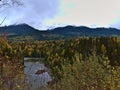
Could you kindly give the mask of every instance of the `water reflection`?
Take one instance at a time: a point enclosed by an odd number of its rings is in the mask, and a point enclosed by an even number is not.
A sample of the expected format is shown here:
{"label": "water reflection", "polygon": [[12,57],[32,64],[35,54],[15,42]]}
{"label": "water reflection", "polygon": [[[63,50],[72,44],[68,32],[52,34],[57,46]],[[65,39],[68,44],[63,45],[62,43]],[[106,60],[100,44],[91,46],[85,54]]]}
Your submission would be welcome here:
{"label": "water reflection", "polygon": [[24,64],[25,68],[24,69],[25,76],[27,84],[33,89],[37,90],[39,88],[47,85],[47,82],[51,81],[52,79],[48,73],[48,69],[45,67],[43,63],[39,61],[35,61],[35,62],[28,60],[30,61],[25,61]]}

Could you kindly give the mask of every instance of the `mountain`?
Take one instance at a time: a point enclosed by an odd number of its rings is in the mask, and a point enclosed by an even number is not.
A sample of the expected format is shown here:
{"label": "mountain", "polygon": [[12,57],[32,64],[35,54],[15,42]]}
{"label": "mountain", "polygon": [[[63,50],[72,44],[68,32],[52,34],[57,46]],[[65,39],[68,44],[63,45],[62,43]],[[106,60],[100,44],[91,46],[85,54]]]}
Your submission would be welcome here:
{"label": "mountain", "polygon": [[45,33],[47,31],[40,31],[26,24],[21,24],[17,25],[12,25],[8,26],[0,27],[0,34],[2,34],[6,32],[8,33],[7,37],[9,38],[7,39],[14,39],[15,37],[15,39],[19,37],[20,38],[26,38],[24,37],[29,36],[35,39],[39,39],[41,35]]}
{"label": "mountain", "polygon": [[75,35],[86,36],[107,36],[118,35],[119,37],[120,33],[120,30],[113,28],[91,28],[83,26],[76,27],[74,26],[65,26],[67,27],[62,27],[53,29],[52,33],[53,32],[54,33],[59,33],[65,35],[70,35],[77,36]]}
{"label": "mountain", "polygon": [[20,24],[18,25],[13,25],[2,27],[0,27],[0,33],[8,32],[8,34],[14,33],[16,35],[32,35],[34,32],[35,34],[40,32],[36,29],[26,24]]}
{"label": "mountain", "polygon": [[22,38],[23,41],[25,38],[29,39],[27,38],[32,38],[34,40],[49,40],[62,39],[66,39],[73,38],[81,36],[104,36],[106,37],[115,35],[116,36],[120,36],[120,30],[113,28],[91,28],[83,26],[75,27],[77,26],[70,26],[60,27],[49,30],[38,30],[26,24],[22,24],[18,25],[15,25],[0,27],[0,34],[3,34],[4,32],[8,32],[8,36],[7,34],[8,39],[17,39],[18,37],[18,40]]}

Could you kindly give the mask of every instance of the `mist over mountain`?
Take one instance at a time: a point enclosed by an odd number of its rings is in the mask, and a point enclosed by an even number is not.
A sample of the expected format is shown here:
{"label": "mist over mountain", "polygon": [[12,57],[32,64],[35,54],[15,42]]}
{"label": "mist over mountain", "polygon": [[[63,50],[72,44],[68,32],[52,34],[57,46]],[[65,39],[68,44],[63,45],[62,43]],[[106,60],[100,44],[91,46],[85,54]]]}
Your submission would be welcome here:
{"label": "mist over mountain", "polygon": [[13,39],[17,37],[22,37],[20,38],[28,36],[30,36],[27,38],[31,37],[35,40],[51,40],[66,39],[74,38],[82,36],[89,36],[94,37],[105,36],[103,37],[114,36],[112,35],[116,36],[120,36],[120,30],[115,28],[102,28],[104,27],[98,28],[91,28],[83,26],[71,26],[59,27],[53,29],[47,30],[39,30],[32,27],[26,24],[18,24],[20,25],[15,25],[0,27],[0,34],[4,34],[2,33],[6,32],[8,33],[7,37],[9,38],[7,39]]}

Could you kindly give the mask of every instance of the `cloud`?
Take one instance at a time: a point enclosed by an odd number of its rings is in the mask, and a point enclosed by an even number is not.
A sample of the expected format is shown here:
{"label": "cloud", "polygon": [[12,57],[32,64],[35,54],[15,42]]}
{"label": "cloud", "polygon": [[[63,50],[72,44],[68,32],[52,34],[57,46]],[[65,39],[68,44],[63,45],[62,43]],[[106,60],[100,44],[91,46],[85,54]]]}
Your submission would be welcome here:
{"label": "cloud", "polygon": [[61,0],[61,8],[60,6],[61,12],[60,10],[58,17],[57,15],[55,19],[50,19],[45,21],[45,23],[49,25],[54,23],[54,24],[56,23],[70,25],[80,25],[93,26],[97,26],[108,27],[112,24],[116,22],[114,21],[117,20],[120,18],[119,12],[120,14],[120,0],[68,0],[70,1],[66,0]]}
{"label": "cloud", "polygon": [[118,27],[120,20],[120,0],[23,0],[24,5],[21,7],[22,6],[16,7],[11,7],[0,13],[0,20],[2,20],[6,15],[7,17],[7,18],[3,25],[17,24],[22,23],[26,23],[36,28],[42,29],[51,28],[59,26],[70,25],[80,25],[91,26],[95,26],[110,27],[108,26]]}
{"label": "cloud", "polygon": [[24,5],[23,6],[19,6],[15,7],[16,6],[10,7],[2,10],[1,9],[2,13],[0,13],[0,18],[1,22],[2,20],[6,15],[7,17],[4,23],[2,24],[4,25],[17,24],[22,23],[26,23],[30,25],[35,27],[36,28],[42,28],[43,26],[42,27],[43,23],[42,22],[47,19],[50,18],[54,18],[54,17],[57,13],[59,9],[59,1],[57,0],[23,0]]}

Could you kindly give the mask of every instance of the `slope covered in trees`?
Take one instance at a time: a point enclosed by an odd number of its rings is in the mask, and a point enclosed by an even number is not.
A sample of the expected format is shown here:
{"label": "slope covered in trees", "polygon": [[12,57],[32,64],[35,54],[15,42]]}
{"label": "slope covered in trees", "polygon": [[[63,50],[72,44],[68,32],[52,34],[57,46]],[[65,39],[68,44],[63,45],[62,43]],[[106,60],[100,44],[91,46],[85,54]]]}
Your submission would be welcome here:
{"label": "slope covered in trees", "polygon": [[106,37],[111,36],[120,36],[120,30],[113,28],[90,28],[83,26],[75,27],[77,26],[71,26],[59,27],[54,29],[48,30],[38,30],[26,24],[21,24],[19,25],[14,25],[2,27],[0,27],[0,33],[8,32],[8,35],[7,36],[9,40],[17,40],[21,41],[30,40],[32,41],[37,40],[53,40],[68,39],[76,38],[82,36],[98,37],[102,36]]}
{"label": "slope covered in trees", "polygon": [[[21,63],[20,68],[22,65],[23,59],[21,58],[26,56],[29,57],[39,57],[44,58],[44,63],[50,68],[52,77],[53,77],[53,81],[51,85],[48,87],[54,90],[66,90],[70,89],[71,90],[76,89],[81,90],[81,89],[85,90],[90,89],[90,90],[94,89],[107,90],[119,90],[120,88],[120,42],[120,38],[116,37],[93,37],[82,37],[80,38],[68,40],[46,41],[36,41],[32,42],[24,41],[23,42],[9,41],[4,40],[6,45],[2,45],[3,42],[1,42],[1,51],[6,50],[3,52],[7,54],[0,54],[11,62],[14,62],[14,65],[18,63]],[[22,86],[19,87],[23,88]]]}

